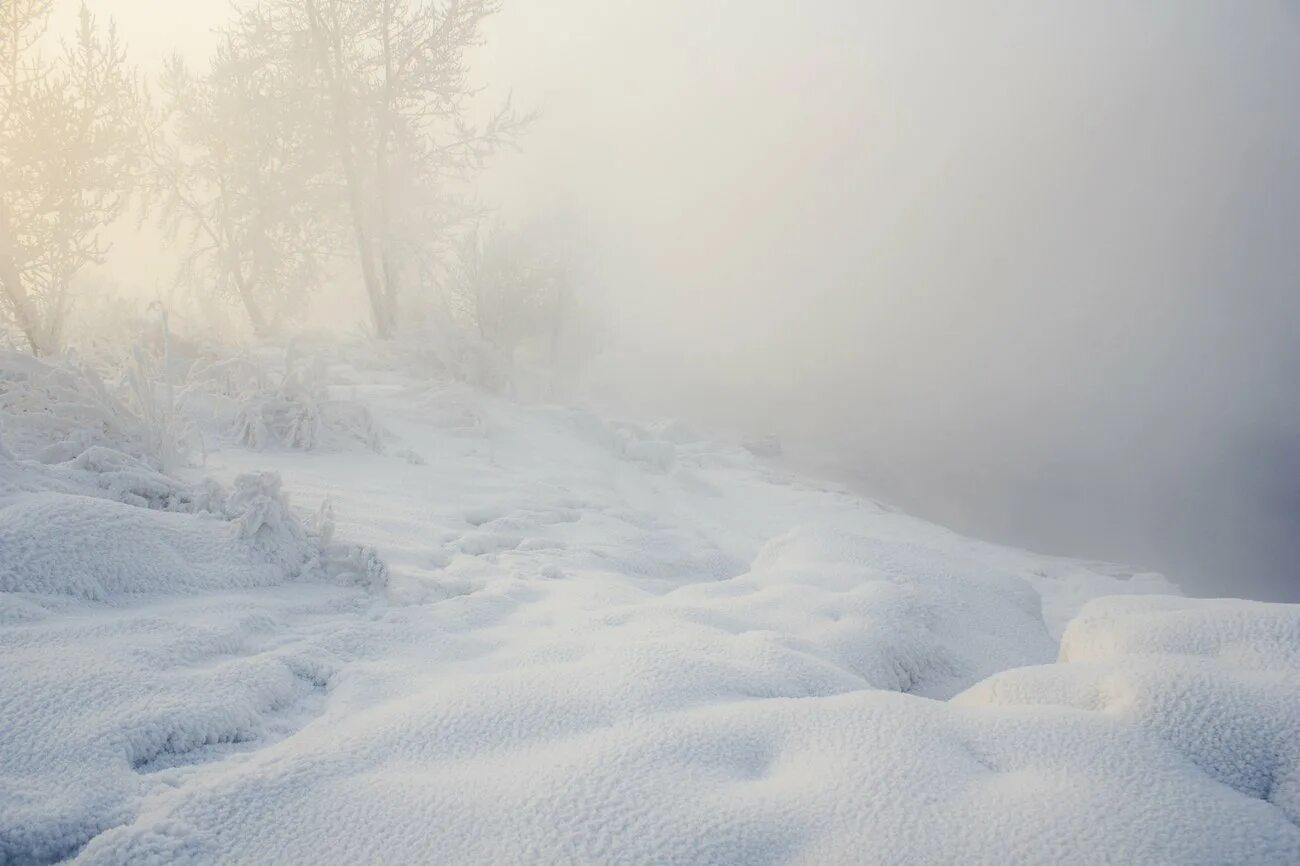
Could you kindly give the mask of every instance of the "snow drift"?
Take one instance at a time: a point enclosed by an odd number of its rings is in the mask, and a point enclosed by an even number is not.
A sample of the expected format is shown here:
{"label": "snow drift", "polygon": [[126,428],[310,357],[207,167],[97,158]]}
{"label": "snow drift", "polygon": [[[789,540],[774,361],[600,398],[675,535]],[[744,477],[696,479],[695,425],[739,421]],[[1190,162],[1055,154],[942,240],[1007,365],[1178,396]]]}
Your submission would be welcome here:
{"label": "snow drift", "polygon": [[103,601],[124,594],[209,590],[271,585],[320,568],[321,545],[291,513],[276,474],[240,475],[229,494],[213,483],[192,486],[158,473],[131,456],[96,445],[68,462],[51,466],[18,460],[7,447],[0,445],[0,592],[76,596]]}
{"label": "snow drift", "polygon": [[[103,443],[48,465],[0,450],[0,862],[339,863],[1066,863],[1293,864],[1300,861],[1296,816],[1300,618],[1292,606],[1185,600],[1158,574],[1044,557],[973,541],[788,471],[740,444],[721,443],[679,425],[609,421],[590,411],[519,405],[359,359],[314,368],[348,383],[392,437],[431,459],[417,462],[394,450],[254,451],[227,427],[209,427],[211,481],[180,480]],[[308,524],[294,517],[272,467],[318,516]]]}
{"label": "snow drift", "polygon": [[1070,625],[1061,643],[1061,664],[1008,671],[988,679],[961,696],[957,702],[972,705],[1071,707],[1125,721],[1168,742],[1210,777],[1245,796],[1269,803],[1288,821],[1300,828],[1300,605],[1265,604],[1236,600],[1198,600],[1162,597],[1103,598],[1090,603]]}
{"label": "snow drift", "polygon": [[[1300,854],[1300,830],[1275,802],[1226,784],[1199,762],[1199,752],[1120,716],[1061,706],[988,706],[968,698],[947,704],[887,690],[825,687],[820,695],[757,652],[746,668],[674,650],[614,627],[591,635],[534,642],[534,661],[446,661],[436,677],[427,674],[427,653],[408,645],[363,672],[343,670],[331,681],[329,717],[239,763],[237,770],[191,778],[182,791],[160,791],[148,797],[142,818],[96,837],[81,855],[84,863],[261,861],[272,855],[300,862],[352,862],[376,855],[400,862],[857,863],[1294,863]],[[1195,705],[1169,705],[1171,726],[1193,729],[1207,721]],[[1248,743],[1220,738],[1216,751],[1249,766],[1254,756]],[[1228,669],[1200,684],[1219,692],[1241,673]],[[1247,702],[1236,711],[1252,716],[1275,707]]]}
{"label": "snow drift", "polygon": [[100,601],[124,594],[209,590],[268,585],[285,581],[319,566],[319,548],[289,515],[275,477],[241,476],[234,493],[217,513],[190,514],[158,511],[100,498],[53,492],[30,495],[0,509],[0,550],[5,551],[0,567],[0,591],[79,596]]}

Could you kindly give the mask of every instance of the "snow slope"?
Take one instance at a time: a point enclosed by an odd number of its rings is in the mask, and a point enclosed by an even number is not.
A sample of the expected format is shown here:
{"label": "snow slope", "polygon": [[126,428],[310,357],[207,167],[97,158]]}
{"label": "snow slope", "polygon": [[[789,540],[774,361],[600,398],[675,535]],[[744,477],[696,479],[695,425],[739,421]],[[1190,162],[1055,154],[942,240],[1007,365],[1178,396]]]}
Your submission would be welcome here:
{"label": "snow slope", "polygon": [[[261,502],[285,503],[264,472],[274,469],[301,508],[334,514],[334,538],[378,549],[387,567],[370,566],[364,586],[321,559],[329,532],[287,529],[292,544],[240,530],[245,496],[175,510],[76,474],[82,469],[0,459],[0,863],[151,863],[1300,863],[1296,802],[1300,613],[1292,606],[1182,600],[1162,577],[1032,555],[962,538],[673,424],[650,426],[610,421],[585,410],[517,405],[339,353],[329,371],[335,389],[368,406],[385,427],[382,445],[321,451],[249,451],[229,435],[204,469],[226,484],[262,477]],[[102,558],[73,549],[85,526],[116,541]],[[181,489],[208,490],[193,472]],[[286,511],[274,525],[301,527]]]}

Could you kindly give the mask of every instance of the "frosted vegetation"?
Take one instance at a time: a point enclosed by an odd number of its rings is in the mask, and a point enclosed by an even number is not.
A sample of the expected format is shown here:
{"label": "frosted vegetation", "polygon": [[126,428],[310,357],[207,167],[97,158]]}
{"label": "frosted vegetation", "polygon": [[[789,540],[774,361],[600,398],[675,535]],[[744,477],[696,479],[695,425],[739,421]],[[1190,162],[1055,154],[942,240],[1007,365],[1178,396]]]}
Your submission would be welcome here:
{"label": "frosted vegetation", "polygon": [[[1184,597],[1164,576],[1120,566],[1052,558],[968,539],[787,467],[778,441],[699,431],[677,421],[617,418],[582,403],[582,363],[601,348],[598,308],[583,293],[582,249],[560,219],[510,223],[479,205],[469,180],[494,152],[516,143],[534,117],[507,104],[475,120],[469,62],[493,0],[424,5],[382,0],[264,0],[238,5],[207,67],[176,61],[147,89],[111,27],[85,14],[63,52],[49,49],[46,0],[10,0],[0,16],[0,280],[5,347],[0,353],[0,864],[269,863],[1073,863],[1300,864],[1300,608]],[[180,248],[175,286],[151,306],[115,303],[78,276],[105,256],[102,234],[136,203]],[[353,281],[361,333],[323,336],[296,327],[327,285]]]}
{"label": "frosted vegetation", "polygon": [[[37,356],[56,355],[129,307],[93,269],[108,259],[107,231],[130,214],[169,242],[178,265],[154,305],[198,334],[234,339],[279,337],[309,317],[329,286],[360,287],[358,326],[379,339],[417,337],[440,344],[444,362],[464,365],[496,387],[512,387],[517,356],[562,371],[592,351],[596,333],[591,306],[583,297],[583,258],[576,230],[557,214],[511,223],[481,204],[471,181],[497,151],[516,146],[537,115],[506,103],[482,113],[468,62],[481,43],[483,23],[499,8],[496,0],[417,5],[396,0],[258,0],[237,4],[217,38],[215,54],[197,70],[177,56],[152,80],[133,67],[115,27],[83,9],[74,34],[49,33],[55,0],[13,0],[0,17],[0,269],[0,339]],[[249,436],[303,435],[268,394],[267,416],[249,418]],[[295,373],[281,381],[297,402],[311,386]]]}

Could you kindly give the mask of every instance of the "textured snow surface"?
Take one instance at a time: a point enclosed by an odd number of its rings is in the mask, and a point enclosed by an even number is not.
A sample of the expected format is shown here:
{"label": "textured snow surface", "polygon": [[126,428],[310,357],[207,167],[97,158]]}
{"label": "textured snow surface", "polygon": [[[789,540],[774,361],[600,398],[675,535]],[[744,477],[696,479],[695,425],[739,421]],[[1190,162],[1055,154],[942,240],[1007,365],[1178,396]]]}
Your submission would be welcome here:
{"label": "textured snow surface", "polygon": [[[744,447],[710,441],[682,425],[640,426],[573,409],[518,407],[463,389],[337,364],[330,374],[350,383],[391,437],[385,453],[254,452],[214,436],[208,469],[233,491],[148,474],[104,453],[50,467],[0,455],[0,863],[12,863],[702,863],[1300,863],[1296,805],[1300,616],[1292,606],[1184,600],[1159,576],[1038,556],[965,539],[838,489],[796,478]],[[314,580],[321,540],[301,528],[269,469],[303,508],[334,514],[330,531],[341,544],[374,546],[387,564],[357,552],[363,587]]]}
{"label": "textured snow surface", "polygon": [[[319,564],[320,547],[290,513],[277,476],[271,473],[248,473],[237,478],[230,496],[213,484],[190,487],[158,473],[125,454],[96,446],[68,463],[49,466],[19,460],[11,453],[0,453],[0,592],[41,595],[69,595],[104,601],[128,594],[208,590],[271,585],[302,574]],[[6,606],[0,602],[0,622]]]}
{"label": "textured snow surface", "polygon": [[1061,664],[1006,671],[979,684],[960,697],[960,703],[972,705],[1073,707],[1134,724],[1173,744],[1212,778],[1245,795],[1268,802],[1295,825],[1300,827],[1300,605],[1265,604],[1239,600],[1197,600],[1163,597],[1103,598],[1089,603],[1067,629],[1061,645]]}

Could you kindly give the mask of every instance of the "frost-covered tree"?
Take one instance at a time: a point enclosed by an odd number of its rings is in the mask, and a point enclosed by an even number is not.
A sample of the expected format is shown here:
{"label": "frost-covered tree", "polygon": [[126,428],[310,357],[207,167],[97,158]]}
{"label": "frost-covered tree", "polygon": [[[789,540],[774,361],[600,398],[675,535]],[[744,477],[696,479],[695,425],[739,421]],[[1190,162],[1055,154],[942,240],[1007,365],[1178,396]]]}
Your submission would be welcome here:
{"label": "frost-covered tree", "polygon": [[112,24],[102,31],[83,5],[75,37],[51,61],[42,56],[40,43],[48,24],[52,0],[9,0],[0,7],[0,284],[0,311],[7,325],[19,331],[34,354],[57,352],[72,299],[72,278],[86,265],[101,262],[107,250],[101,239],[101,231],[121,215],[139,172],[141,91]]}
{"label": "frost-covered tree", "polygon": [[[571,387],[584,364],[602,348],[606,331],[592,266],[575,226],[560,214],[551,213],[513,225],[500,220],[464,231],[440,281],[440,304],[433,305],[431,320],[453,323],[443,337],[475,360],[465,371],[471,379],[494,388],[549,397],[560,396]],[[462,374],[451,365],[454,375]]]}
{"label": "frost-covered tree", "polygon": [[309,50],[312,63],[300,97],[325,124],[321,133],[332,149],[343,188],[348,228],[358,257],[376,336],[386,339],[395,333],[403,282],[418,272],[420,255],[443,240],[460,215],[450,187],[480,169],[489,155],[514,141],[532,118],[515,112],[508,103],[480,125],[471,121],[475,90],[469,80],[468,53],[480,43],[482,23],[500,8],[497,0],[264,0],[255,10],[256,25],[274,34],[283,51]]}
{"label": "frost-covered tree", "polygon": [[255,14],[242,17],[223,34],[206,74],[195,77],[179,57],[168,62],[161,83],[162,103],[149,146],[150,189],[166,231],[185,242],[178,281],[204,294],[236,299],[242,306],[255,334],[262,337],[305,309],[310,290],[319,279],[319,264],[333,238],[330,217],[333,193],[327,172],[329,152],[322,147],[309,104],[298,98],[305,54],[285,50]]}
{"label": "frost-covered tree", "polygon": [[448,305],[455,318],[510,360],[521,350],[529,353],[534,360],[556,369],[572,355],[570,342],[590,342],[589,307],[577,296],[581,269],[574,239],[563,230],[558,220],[513,226],[500,222],[466,232],[460,242],[446,282]]}

